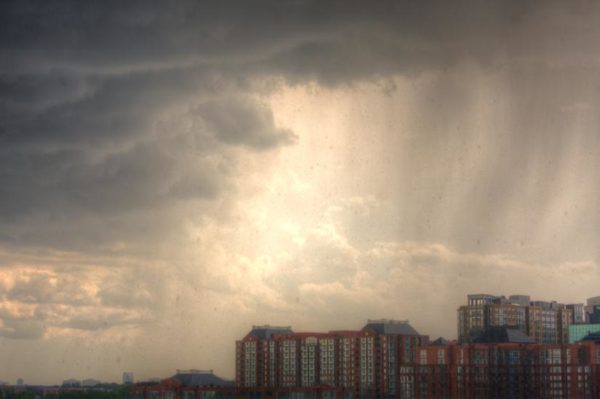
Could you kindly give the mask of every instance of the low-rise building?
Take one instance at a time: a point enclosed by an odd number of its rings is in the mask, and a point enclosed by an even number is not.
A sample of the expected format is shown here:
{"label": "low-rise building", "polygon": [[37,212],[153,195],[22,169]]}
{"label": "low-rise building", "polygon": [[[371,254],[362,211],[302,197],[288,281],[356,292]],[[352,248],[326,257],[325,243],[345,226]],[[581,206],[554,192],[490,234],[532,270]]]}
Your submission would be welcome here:
{"label": "low-rise building", "polygon": [[143,382],[133,385],[130,391],[132,399],[195,399],[210,398],[214,399],[225,398],[237,398],[236,390],[233,382],[221,378],[215,375],[212,370],[197,370],[177,370],[176,374],[157,383]]}

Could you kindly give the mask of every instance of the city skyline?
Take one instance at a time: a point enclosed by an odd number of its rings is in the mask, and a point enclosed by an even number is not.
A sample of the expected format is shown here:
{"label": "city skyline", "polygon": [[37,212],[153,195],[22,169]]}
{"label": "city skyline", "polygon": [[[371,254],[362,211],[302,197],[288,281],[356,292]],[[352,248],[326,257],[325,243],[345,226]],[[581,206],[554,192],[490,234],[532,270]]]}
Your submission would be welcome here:
{"label": "city skyline", "polygon": [[337,330],[375,318],[408,319],[417,331],[456,339],[456,311],[468,293],[510,293],[574,304],[599,294],[600,278],[600,123],[595,108],[599,102],[600,3],[508,0],[486,4],[479,1],[264,1],[57,1],[21,0],[0,3],[0,359],[0,380],[46,384],[79,377],[119,382],[122,371],[134,371],[137,380],[166,375],[177,369],[209,368],[225,378],[234,378],[235,341],[253,324],[292,325],[306,331]]}
{"label": "city skyline", "polygon": [[[291,392],[299,393],[296,397],[367,398],[426,398],[499,397],[514,398],[545,397],[552,398],[595,397],[600,393],[600,332],[590,334],[577,343],[542,342],[544,337],[533,339],[525,335],[516,327],[487,326],[472,342],[463,343],[439,338],[431,341],[429,336],[418,333],[407,321],[387,320],[369,320],[362,329],[322,332],[294,332],[288,327],[254,326],[248,334],[236,342],[236,389],[247,397],[279,397]],[[142,398],[142,392],[158,392],[168,386],[166,382],[155,387],[139,387],[136,398]],[[476,306],[490,305],[484,295],[469,295],[469,302]],[[536,300],[523,306],[537,307]],[[189,388],[180,385],[182,393]]]}
{"label": "city skyline", "polygon": [[[315,331],[299,330],[293,331],[293,326],[277,326],[266,324],[262,325],[252,325],[251,330],[244,339],[254,334],[261,339],[270,339],[272,335],[283,337],[287,335],[295,337],[301,337],[305,338],[309,336],[332,337],[347,335],[354,336],[361,330],[353,330],[345,328],[337,330]],[[467,295],[469,305],[483,299],[486,304],[506,304],[510,306],[517,305],[521,307],[537,307],[546,305],[557,306],[557,309],[565,309],[573,304],[562,304],[550,299],[530,298],[530,296],[521,294],[507,296],[478,293]],[[412,327],[409,320],[384,319],[367,319],[365,328],[376,326],[388,325],[393,329],[398,329],[393,333],[400,334],[406,334],[426,338],[427,342],[426,346],[439,341],[441,345],[451,344],[468,345],[470,342],[461,342],[460,338],[447,340],[445,336],[434,337],[425,332],[421,334]],[[579,338],[573,340],[570,336],[571,329],[564,340],[557,339],[547,342],[534,335],[528,335],[531,339],[530,343],[540,343],[551,346],[558,344],[563,345],[574,343],[592,332],[600,331],[600,324],[592,324],[593,330],[585,329],[590,325],[587,316],[583,320],[577,321],[571,312],[571,326],[581,326],[581,331],[574,331]],[[21,377],[17,378],[17,385],[38,385],[82,387],[93,386],[90,382],[101,384],[114,384],[116,381],[99,381],[90,376],[84,378],[75,378],[69,377],[59,382],[44,384],[27,384]],[[122,374],[122,384],[129,385],[136,383],[152,382],[157,383],[169,378],[165,376],[146,377],[139,380],[134,379],[135,372],[125,371]],[[600,296],[586,298],[586,301],[577,304],[587,305],[586,314],[594,314],[596,318],[600,316],[600,309],[594,309],[593,306],[600,306]],[[496,324],[492,321],[491,325],[486,323],[483,329],[478,331],[480,335],[488,329],[494,330],[499,327],[517,330],[521,327],[514,323],[506,323]],[[203,369],[191,368],[186,371],[213,374],[214,369]],[[460,321],[461,310],[467,306],[462,305],[457,310],[457,317]],[[460,322],[457,336],[460,337]],[[183,370],[178,368],[175,372],[179,373]],[[239,374],[235,380],[239,382]],[[499,301],[493,303],[492,299]],[[8,385],[12,383],[3,381]],[[484,333],[481,337],[488,336]],[[495,339],[500,338],[495,334]],[[0,386],[4,382],[0,380]]]}

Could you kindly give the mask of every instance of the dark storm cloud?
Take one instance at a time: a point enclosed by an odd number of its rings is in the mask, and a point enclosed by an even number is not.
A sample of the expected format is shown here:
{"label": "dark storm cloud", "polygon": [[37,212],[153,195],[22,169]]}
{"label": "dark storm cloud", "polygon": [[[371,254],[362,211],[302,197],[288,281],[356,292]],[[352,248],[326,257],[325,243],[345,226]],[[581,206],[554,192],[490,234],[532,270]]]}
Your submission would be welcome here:
{"label": "dark storm cloud", "polygon": [[[489,10],[483,7],[466,8],[467,3],[449,7],[442,2],[435,7],[410,3],[382,2],[366,8],[362,2],[237,2],[125,2],[3,2],[0,18],[0,117],[0,219],[16,222],[31,214],[46,214],[55,219],[86,213],[118,213],[160,206],[178,198],[197,199],[217,198],[234,172],[223,164],[235,164],[235,158],[226,147],[239,146],[258,151],[292,143],[294,133],[275,127],[271,111],[248,97],[252,90],[247,80],[269,74],[282,75],[294,81],[313,79],[327,83],[343,83],[352,79],[420,69],[461,56],[456,46],[476,51],[461,24],[476,16],[484,37],[522,11],[522,6],[509,5]],[[172,120],[179,117],[194,127],[173,126]],[[209,160],[221,153],[221,165]]]}
{"label": "dark storm cloud", "polygon": [[[531,96],[559,76],[561,68],[585,68],[593,60],[589,55],[599,46],[598,33],[585,15],[596,11],[578,4],[507,2],[377,2],[368,5],[360,1],[194,2],[146,2],[14,1],[1,4],[0,24],[0,238],[5,245],[36,246],[104,251],[108,248],[155,248],[165,235],[176,237],[188,212],[177,208],[192,201],[198,211],[218,220],[221,214],[204,205],[221,201],[235,190],[236,180],[245,175],[239,164],[240,153],[264,154],[295,142],[295,133],[276,125],[271,110],[256,99],[256,80],[275,76],[296,84],[314,81],[326,85],[350,84],[360,80],[444,70],[466,60],[494,70],[505,68],[508,85],[517,93],[510,116],[514,121],[500,141],[511,154],[501,159],[492,174],[475,179],[473,214],[484,220],[494,210],[515,205],[511,164],[526,164],[532,147],[540,148],[539,154],[550,154],[557,161],[542,172],[527,175],[546,181],[561,164],[562,133],[569,126],[556,111],[581,104],[580,87],[587,95],[585,102],[593,104],[597,97],[588,89],[597,78],[583,72],[580,84],[572,87],[570,72],[555,91],[544,89],[545,102]],[[424,95],[421,110],[435,109],[435,115],[425,112],[423,126],[413,152],[405,155],[406,170],[411,170],[410,164],[435,164],[442,154],[457,153],[470,138],[460,139],[460,126],[447,130],[447,124],[474,102],[460,88],[474,86],[466,78],[450,86],[442,80]],[[411,226],[421,226],[421,214],[448,211],[431,203],[437,196],[423,189],[423,197],[408,212]],[[414,172],[414,184],[422,188],[430,178]],[[546,130],[554,139],[541,141],[538,130]],[[549,72],[542,78],[531,75],[541,67]],[[547,185],[539,185],[540,193],[553,194]],[[539,122],[550,108],[552,121]],[[493,231],[495,220],[484,226]],[[421,205],[427,212],[415,212]]]}
{"label": "dark storm cloud", "polygon": [[273,129],[274,124],[272,112],[264,106],[248,101],[244,101],[237,98],[230,98],[223,101],[209,101],[198,106],[195,111],[205,122],[209,130],[213,132],[219,140],[226,143],[241,144],[260,149],[265,149],[293,142],[295,136],[287,129]]}
{"label": "dark storm cloud", "polygon": [[[208,92],[207,84],[202,85],[198,83],[203,74],[144,72],[102,77],[69,75],[64,73],[58,74],[17,76],[5,85],[11,89],[1,95],[5,119],[3,123],[0,139],[6,143],[21,143],[25,145],[37,144],[51,147],[59,145],[72,147],[84,144],[89,145],[101,145],[115,141],[123,141],[129,137],[142,135],[151,130],[154,119],[149,116],[162,110],[165,105],[181,99],[187,99],[191,93]],[[24,107],[25,103],[33,107]]]}
{"label": "dark storm cloud", "polygon": [[[357,76],[434,63],[467,55],[477,56],[492,52],[485,40],[503,41],[498,33],[508,33],[507,27],[519,26],[520,20],[532,7],[516,1],[488,4],[477,2],[375,2],[367,7],[360,1],[321,2],[317,1],[241,2],[155,2],[102,3],[94,2],[16,2],[6,5],[1,22],[2,46],[10,57],[3,62],[4,69],[15,70],[15,64],[34,69],[67,67],[107,71],[148,66],[175,65],[186,62],[241,64],[263,63],[269,67],[271,57],[284,75],[290,71],[306,76],[314,74],[339,80],[341,75]],[[334,68],[339,68],[333,77]]]}
{"label": "dark storm cloud", "polygon": [[31,112],[35,112],[52,107],[65,102],[76,100],[93,93],[94,88],[91,81],[87,80],[80,76],[70,76],[66,74],[49,74],[45,75],[27,74],[14,74],[4,73],[0,79],[0,103],[2,103],[2,110],[5,112],[4,117],[8,117],[12,114],[21,114]]}
{"label": "dark storm cloud", "polygon": [[[62,219],[89,214],[122,214],[126,212],[167,207],[179,200],[208,200],[217,198],[228,185],[235,168],[235,154],[229,147],[243,147],[248,150],[264,150],[291,143],[294,137],[291,132],[275,127],[271,111],[219,77],[207,76],[197,69],[192,70],[136,73],[112,76],[78,78],[69,88],[83,86],[87,89],[68,90],[56,99],[47,93],[57,85],[37,87],[32,83],[24,84],[18,79],[11,91],[18,92],[18,86],[26,86],[21,98],[14,100],[10,94],[5,94],[0,155],[0,219],[13,223],[21,221],[28,215],[49,215],[48,224],[66,222]],[[23,241],[24,235],[18,236],[18,229],[11,229],[15,241]],[[30,110],[24,105],[28,100],[35,104]],[[38,235],[42,232],[35,227],[33,234]]]}
{"label": "dark storm cloud", "polygon": [[[481,219],[491,210],[480,196],[494,198],[493,209],[514,206],[510,186],[515,186],[511,165],[520,163],[526,168],[533,147],[557,161],[543,170],[524,177],[548,180],[561,164],[562,132],[570,126],[556,110],[581,105],[581,89],[588,94],[585,102],[593,104],[597,100],[584,79],[573,87],[571,74],[561,82],[559,70],[549,70],[543,78],[528,75],[527,69],[540,64],[548,68],[585,68],[600,40],[589,19],[578,20],[591,10],[576,4],[507,2],[377,2],[366,6],[364,2],[281,1],[277,2],[54,2],[17,1],[3,3],[0,21],[0,216],[3,242],[12,245],[48,245],[62,248],[129,243],[135,239],[153,241],[183,218],[172,209],[187,201],[216,202],[231,191],[242,171],[238,164],[240,152],[260,153],[294,143],[295,133],[275,125],[272,112],[255,98],[254,79],[275,76],[296,83],[312,81],[332,85],[399,74],[415,75],[430,70],[442,70],[465,60],[489,67],[509,68],[506,81],[518,92],[510,115],[514,121],[500,141],[512,154],[499,161],[494,173],[476,180],[480,206],[472,208]],[[421,109],[436,109],[413,152],[405,162],[434,162],[451,144],[460,152],[461,142],[446,125],[473,100],[461,97],[461,89],[440,82],[426,98]],[[544,90],[545,102],[532,97],[548,81],[558,82],[555,97],[551,88]],[[540,141],[539,130],[545,130],[553,139]],[[545,123],[539,122],[550,108],[553,116]],[[553,194],[547,185],[539,185],[539,192]],[[598,78],[582,73],[593,83]]]}
{"label": "dark storm cloud", "polygon": [[[20,1],[0,3],[0,357],[16,360],[0,366],[3,375],[56,380],[85,369],[108,379],[122,368],[158,375],[164,371],[151,367],[214,366],[231,375],[234,335],[256,322],[294,323],[311,319],[315,330],[375,315],[426,320],[427,330],[453,334],[453,308],[473,286],[489,291],[501,287],[547,292],[547,283],[569,300],[577,300],[567,291],[591,292],[597,288],[597,249],[599,170],[598,102],[599,5],[576,1],[226,1]],[[368,208],[362,217],[343,200],[347,196]],[[306,101],[321,105],[312,114]],[[173,341],[186,351],[172,351]]]}
{"label": "dark storm cloud", "polygon": [[[193,191],[195,198],[209,198],[214,196],[218,190],[218,172],[210,170],[209,164],[198,170],[182,171],[178,153],[170,153],[169,143],[165,140],[159,142],[141,143],[112,154],[101,160],[96,162],[87,158],[85,152],[72,150],[51,151],[35,150],[17,150],[13,152],[1,152],[0,157],[2,187],[0,191],[0,215],[7,219],[12,220],[30,212],[43,212],[66,208],[75,213],[84,211],[103,212],[110,211],[119,213],[151,206],[159,206],[170,199],[176,199],[183,189],[178,186],[185,186],[186,175],[192,174],[194,178],[193,185],[198,188]],[[186,192],[193,192],[190,187]]]}

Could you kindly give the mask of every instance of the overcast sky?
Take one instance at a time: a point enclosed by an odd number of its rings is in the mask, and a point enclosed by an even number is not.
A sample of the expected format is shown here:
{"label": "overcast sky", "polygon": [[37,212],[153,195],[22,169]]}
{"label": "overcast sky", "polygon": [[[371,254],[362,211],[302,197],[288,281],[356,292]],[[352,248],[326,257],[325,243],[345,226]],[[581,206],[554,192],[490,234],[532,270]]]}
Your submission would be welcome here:
{"label": "overcast sky", "polygon": [[235,342],[257,324],[290,325],[297,331],[361,328],[369,318],[407,319],[422,334],[456,339],[456,310],[468,293],[529,294],[536,299],[578,303],[600,293],[600,111],[600,3],[577,1],[461,1],[377,2],[284,0],[271,2],[115,1],[3,1],[0,7],[0,381],[14,382],[22,376],[26,383],[58,383],[67,378],[119,381],[123,371],[134,371],[136,379],[171,376],[177,368],[214,369],[221,377],[234,378]]}

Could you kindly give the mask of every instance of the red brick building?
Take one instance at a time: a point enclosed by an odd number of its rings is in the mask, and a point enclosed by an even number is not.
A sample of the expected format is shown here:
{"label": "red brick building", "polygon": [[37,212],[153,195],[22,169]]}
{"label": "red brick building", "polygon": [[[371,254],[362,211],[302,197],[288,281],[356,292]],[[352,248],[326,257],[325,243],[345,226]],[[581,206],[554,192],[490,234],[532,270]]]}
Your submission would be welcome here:
{"label": "red brick building", "polygon": [[130,391],[130,397],[134,399],[201,399],[208,398],[217,399],[236,398],[240,397],[237,392],[233,383],[223,379],[213,374],[212,370],[205,371],[199,370],[177,370],[176,374],[157,383],[138,383],[133,386]]}
{"label": "red brick building", "polygon": [[256,327],[243,339],[237,342],[236,374],[236,390],[250,397],[309,398],[548,398],[600,398],[600,344],[592,341],[573,344],[540,344],[517,329],[499,328],[482,335],[476,343],[461,344],[440,339],[429,344],[427,337],[419,335],[407,322],[381,320],[369,322],[363,329],[356,331],[331,331],[327,333],[293,333],[290,328]]}
{"label": "red brick building", "polygon": [[557,344],[507,343],[489,343],[434,345],[418,347],[415,398],[581,398],[600,398],[600,345],[592,342],[585,342],[561,345]]}
{"label": "red brick building", "polygon": [[414,391],[414,379],[416,352],[418,346],[428,343],[428,337],[420,335],[407,321],[377,320],[369,321],[363,329],[356,331],[331,331],[327,333],[293,333],[290,327],[274,327],[268,326],[254,327],[248,335],[236,343],[236,386],[248,392],[307,389],[319,387],[330,389],[329,393],[338,397],[373,397],[384,398],[401,397]]}

